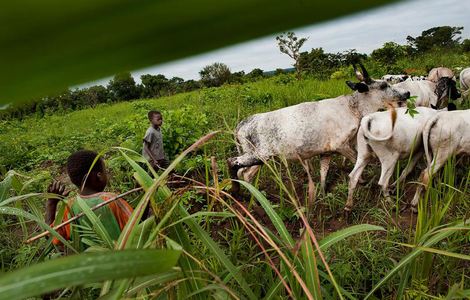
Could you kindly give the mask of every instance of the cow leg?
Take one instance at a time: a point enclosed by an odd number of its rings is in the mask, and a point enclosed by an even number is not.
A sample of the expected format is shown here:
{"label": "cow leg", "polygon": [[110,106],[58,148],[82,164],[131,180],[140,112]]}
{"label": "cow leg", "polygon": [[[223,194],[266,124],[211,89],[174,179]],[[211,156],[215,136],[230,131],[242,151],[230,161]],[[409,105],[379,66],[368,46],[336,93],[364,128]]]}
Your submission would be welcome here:
{"label": "cow leg", "polygon": [[398,160],[398,154],[393,154],[389,152],[385,152],[384,155],[379,157],[379,158],[381,162],[381,175],[379,180],[379,184],[380,186],[381,184],[383,193],[387,201],[392,202],[390,196],[388,187],[391,176],[392,177],[395,166]]}
{"label": "cow leg", "polygon": [[[231,179],[236,179],[238,178],[237,174],[239,169],[243,168],[250,167],[257,165],[262,165],[263,161],[251,154],[246,153],[238,157],[228,158],[227,163]],[[233,195],[237,195],[240,190],[240,185],[237,181],[232,181],[232,187],[231,191]]]}
{"label": "cow leg", "polygon": [[261,167],[261,165],[254,165],[256,166],[249,167],[242,173],[243,179],[247,182],[252,182],[253,179],[256,175],[260,169]]}
{"label": "cow leg", "polygon": [[437,173],[451,155],[452,155],[453,151],[447,150],[441,148],[440,150],[429,166],[422,172],[420,176],[420,180],[421,184],[419,184],[416,191],[413,199],[411,203],[411,210],[416,213],[417,211],[417,207],[420,197],[422,193],[423,189],[427,189],[429,182],[430,177]]}
{"label": "cow leg", "polygon": [[338,154],[339,153],[344,156],[348,159],[354,164],[356,163],[356,158],[357,154],[355,150],[353,150],[349,145],[343,148],[338,150]]}
{"label": "cow leg", "polygon": [[353,197],[356,186],[360,179],[364,169],[367,165],[371,158],[372,151],[364,137],[361,128],[357,135],[357,159],[354,168],[349,175],[348,197],[345,206],[344,211],[351,211],[353,204]]}
{"label": "cow leg", "polygon": [[350,179],[349,181],[347,202],[346,202],[344,210],[346,211],[350,211],[352,209],[353,205],[353,195],[357,184],[361,176],[364,169],[367,165],[369,162],[371,158],[370,153],[364,153],[364,155],[358,154],[358,158],[356,162],[355,166],[351,173],[349,175]]}
{"label": "cow leg", "polygon": [[329,155],[322,155],[320,159],[320,172],[321,190],[324,194],[325,193],[326,181],[326,177],[329,169],[331,158],[331,156]]}
{"label": "cow leg", "polygon": [[[338,152],[349,160],[354,164],[356,163],[356,158],[357,154],[355,150],[354,150],[348,146],[346,148],[339,150],[338,151]],[[361,177],[359,177],[358,180],[359,184],[360,182],[361,184],[367,182]],[[344,163],[343,164],[344,166]]]}
{"label": "cow leg", "polygon": [[416,153],[415,153],[408,164],[402,172],[400,176],[397,181],[394,182],[391,186],[391,187],[395,188],[398,183],[403,183],[407,176],[412,172],[420,158],[423,156],[423,152],[418,152]]}

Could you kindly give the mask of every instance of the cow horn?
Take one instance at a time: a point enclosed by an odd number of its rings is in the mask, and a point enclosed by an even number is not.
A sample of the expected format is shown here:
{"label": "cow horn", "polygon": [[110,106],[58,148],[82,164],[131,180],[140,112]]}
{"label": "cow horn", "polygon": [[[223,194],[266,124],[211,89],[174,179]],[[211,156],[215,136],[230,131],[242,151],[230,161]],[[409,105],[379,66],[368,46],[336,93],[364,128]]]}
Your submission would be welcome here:
{"label": "cow horn", "polygon": [[353,68],[357,78],[360,81],[364,81],[364,77],[362,73],[358,71],[355,64],[353,64]]}
{"label": "cow horn", "polygon": [[360,65],[364,79],[364,81],[368,84],[370,84],[372,81],[367,71],[363,65],[362,63],[358,64]]}

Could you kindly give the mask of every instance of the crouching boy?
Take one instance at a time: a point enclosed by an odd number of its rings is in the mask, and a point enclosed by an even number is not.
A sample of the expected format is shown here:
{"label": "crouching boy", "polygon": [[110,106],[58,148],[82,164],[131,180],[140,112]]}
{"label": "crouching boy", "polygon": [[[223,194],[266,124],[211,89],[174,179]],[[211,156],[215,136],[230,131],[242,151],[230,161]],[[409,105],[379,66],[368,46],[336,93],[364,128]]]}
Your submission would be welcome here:
{"label": "crouching boy", "polygon": [[[62,221],[66,221],[73,216],[82,212],[77,202],[77,198],[83,199],[89,207],[93,207],[105,201],[117,197],[115,193],[104,192],[108,179],[104,161],[101,157],[93,164],[98,154],[92,151],[82,150],[72,154],[68,159],[67,164],[67,173],[72,183],[78,188],[78,192],[77,196],[67,199],[66,206]],[[111,239],[117,240],[121,232],[133,211],[132,207],[123,199],[118,199],[94,211],[105,228]],[[48,199],[46,203],[46,210],[45,221],[52,226],[55,222],[57,203],[58,205],[59,199]],[[58,181],[54,181],[48,188],[48,192],[57,194],[63,196],[68,196],[64,184]],[[71,240],[71,230],[70,223],[56,230],[66,239]],[[77,220],[79,225],[90,227],[88,218],[85,216]],[[52,242],[57,245],[61,243],[55,237]],[[94,166],[89,173],[89,171],[92,165]]]}

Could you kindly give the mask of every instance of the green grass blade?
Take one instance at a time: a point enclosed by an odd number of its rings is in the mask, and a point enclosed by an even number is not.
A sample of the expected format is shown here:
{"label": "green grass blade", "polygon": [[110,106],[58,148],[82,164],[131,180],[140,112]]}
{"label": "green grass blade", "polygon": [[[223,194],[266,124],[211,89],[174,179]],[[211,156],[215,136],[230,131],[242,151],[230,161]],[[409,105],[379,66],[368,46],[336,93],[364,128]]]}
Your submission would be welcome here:
{"label": "green grass blade", "polygon": [[126,297],[129,297],[138,293],[145,289],[150,287],[155,286],[169,282],[181,278],[181,271],[171,270],[164,273],[156,275],[149,276],[136,281],[133,285],[125,294]]}
{"label": "green grass blade", "polygon": [[[197,275],[200,270],[200,266],[188,255],[185,252],[179,260],[179,265],[182,273],[187,280],[185,280],[178,285],[178,297],[184,299],[193,291],[201,288],[207,284],[207,281],[203,281]],[[169,229],[170,235],[173,239],[171,240],[167,237],[167,247],[177,249],[181,247],[190,255],[194,255],[198,250],[191,243],[191,239],[185,227],[181,224],[177,224]],[[199,294],[195,299],[201,298]]]}
{"label": "green grass blade", "polygon": [[259,202],[271,220],[283,241],[289,246],[293,247],[295,243],[292,237],[286,228],[284,223],[280,217],[275,211],[271,204],[261,192],[248,182],[242,181],[238,181],[246,188],[249,190],[249,191]]}
{"label": "green grass blade", "polygon": [[13,272],[7,274],[0,277],[0,299],[23,299],[70,286],[74,286],[104,281],[105,280],[137,277],[168,272],[176,263],[180,255],[180,251],[170,250],[127,250],[125,251],[113,251],[101,253],[83,254],[66,257],[48,261]]}
{"label": "green grass blade", "polygon": [[[277,279],[274,283],[268,290],[268,291],[263,299],[266,300],[277,299],[275,298],[279,295],[279,291],[284,287],[282,283],[281,279],[277,278]],[[284,276],[283,279],[286,280],[288,276]]]}
{"label": "green grass blade", "polygon": [[108,249],[113,249],[114,247],[114,243],[106,229],[100,220],[97,216],[91,209],[84,200],[79,197],[76,197],[75,201],[93,226],[94,230],[98,235],[107,245]]}
{"label": "green grass blade", "polygon": [[168,225],[166,226],[169,227],[170,227],[180,223],[184,222],[188,219],[193,219],[206,216],[207,217],[221,217],[226,218],[230,217],[234,217],[236,216],[232,213],[226,212],[199,212],[192,214],[187,217],[179,219],[179,220]]}
{"label": "green grass blade", "polygon": [[311,292],[313,297],[318,300],[322,299],[319,276],[318,273],[318,266],[315,255],[316,255],[314,250],[312,246],[312,242],[308,236],[304,236],[301,246],[302,256],[304,261],[305,269],[305,282],[308,288]]}
{"label": "green grass blade", "polygon": [[[405,266],[410,263],[425,250],[419,248],[415,248],[412,252],[402,258],[398,264],[391,270],[387,274],[380,282],[375,285],[372,289],[366,296],[364,299],[368,299],[376,290],[392,277]],[[422,243],[422,247],[426,248],[436,244],[437,243],[448,237],[459,230],[447,230],[445,231],[441,231],[433,235],[429,239]],[[456,227],[460,227],[469,222],[470,220],[465,221],[467,222],[461,222],[455,225]]]}
{"label": "green grass blade", "polygon": [[356,225],[345,228],[330,234],[319,241],[320,249],[323,251],[327,249],[336,243],[341,241],[345,239],[350,236],[360,233],[370,231],[385,231],[384,227],[374,225],[366,224],[359,224],[361,225]]}
{"label": "green grass blade", "polygon": [[[251,289],[246,281],[241,275],[237,269],[220,248],[215,241],[211,238],[207,232],[202,229],[191,217],[185,221],[185,222],[196,236],[200,239],[203,243],[217,258],[232,275],[235,280],[240,284],[240,286],[249,298],[250,299],[255,299],[257,298]],[[180,204],[177,209],[181,217],[184,218],[189,216],[189,214]]]}
{"label": "green grass blade", "polygon": [[27,212],[17,208],[9,207],[0,207],[0,215],[2,214],[13,215],[19,217],[23,217],[27,219],[29,219],[36,222],[42,229],[50,232],[52,236],[56,237],[59,241],[60,241],[67,247],[76,253],[79,253],[75,248],[56,231],[42,220],[35,216]]}

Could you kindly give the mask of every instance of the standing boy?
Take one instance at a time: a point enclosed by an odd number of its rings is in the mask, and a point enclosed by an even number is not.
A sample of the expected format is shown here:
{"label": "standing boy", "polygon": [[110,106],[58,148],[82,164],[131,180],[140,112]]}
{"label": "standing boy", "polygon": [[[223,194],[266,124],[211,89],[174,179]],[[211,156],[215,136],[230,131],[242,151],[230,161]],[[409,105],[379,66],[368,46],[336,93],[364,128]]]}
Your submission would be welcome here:
{"label": "standing boy", "polygon": [[151,125],[147,130],[143,139],[143,149],[142,154],[149,162],[154,169],[163,169],[168,168],[169,162],[165,155],[163,147],[163,139],[161,131],[161,126],[163,122],[162,114],[158,111],[148,111],[148,118],[151,124]]}
{"label": "standing boy", "polygon": [[[104,161],[101,157],[95,162],[98,153],[87,150],[81,150],[73,154],[68,158],[67,165],[67,172],[71,181],[79,190],[77,196],[67,200],[67,204],[62,221],[68,220],[69,218],[83,212],[75,199],[80,198],[90,207],[93,207],[105,201],[118,196],[113,193],[104,192],[108,179]],[[118,199],[96,210],[95,213],[103,224],[111,239],[117,240],[133,211],[132,207],[123,199]],[[46,208],[45,223],[53,225],[55,222],[56,209],[59,200],[56,198],[46,200]],[[60,181],[55,181],[48,187],[48,192],[64,196],[69,195],[64,186]],[[57,230],[64,238],[70,240],[71,236],[71,228],[69,224],[62,227]],[[85,216],[77,220],[79,224],[90,227],[89,220]],[[61,243],[55,237],[52,242],[57,245]]]}

